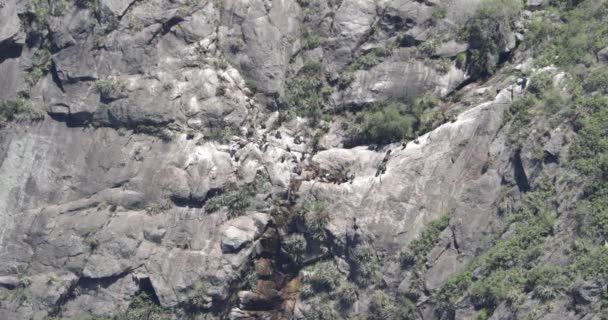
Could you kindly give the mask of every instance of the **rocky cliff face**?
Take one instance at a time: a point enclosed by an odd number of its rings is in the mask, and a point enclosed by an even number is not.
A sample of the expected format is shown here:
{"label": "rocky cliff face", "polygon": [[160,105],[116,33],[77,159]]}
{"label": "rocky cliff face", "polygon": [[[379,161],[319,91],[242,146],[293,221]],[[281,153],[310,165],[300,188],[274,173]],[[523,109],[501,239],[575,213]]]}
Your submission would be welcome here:
{"label": "rocky cliff face", "polygon": [[[575,95],[575,72],[562,66],[541,68],[532,39],[536,20],[550,16],[553,4],[531,1],[452,0],[448,1],[186,0],[80,0],[76,1],[4,0],[0,5],[0,114],[0,319],[438,319],[599,318],[603,307],[604,281],[565,269],[595,270],[573,262],[604,254],[594,247],[577,251],[570,247],[599,240],[577,236],[578,202],[587,198],[592,175],[570,161],[571,145],[581,149],[578,121],[591,113],[561,106],[579,105],[579,97],[605,95],[602,88]],[[578,281],[576,286],[539,284],[543,275]],[[594,53],[592,66],[605,62],[606,49]],[[599,21],[607,16],[603,0],[595,8]],[[489,8],[500,9],[499,19],[483,16]],[[489,47],[473,41],[480,24],[482,38]]]}

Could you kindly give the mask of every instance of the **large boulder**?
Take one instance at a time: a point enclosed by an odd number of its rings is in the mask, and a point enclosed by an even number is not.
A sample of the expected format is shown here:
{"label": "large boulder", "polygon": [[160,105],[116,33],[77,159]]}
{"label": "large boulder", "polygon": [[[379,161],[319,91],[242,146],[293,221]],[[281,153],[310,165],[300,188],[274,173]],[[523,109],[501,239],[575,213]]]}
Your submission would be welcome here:
{"label": "large boulder", "polygon": [[255,213],[244,216],[238,217],[230,221],[223,227],[221,245],[223,253],[231,253],[236,252],[246,245],[251,243],[263,233],[271,218],[266,214],[260,213]]}

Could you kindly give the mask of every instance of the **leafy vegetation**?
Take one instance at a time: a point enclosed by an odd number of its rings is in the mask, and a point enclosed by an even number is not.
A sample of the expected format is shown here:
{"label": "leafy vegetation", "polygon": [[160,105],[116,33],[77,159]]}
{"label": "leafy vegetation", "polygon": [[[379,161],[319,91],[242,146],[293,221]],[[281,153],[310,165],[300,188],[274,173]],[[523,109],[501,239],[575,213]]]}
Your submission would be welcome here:
{"label": "leafy vegetation", "polygon": [[35,52],[32,58],[31,65],[26,68],[26,72],[24,76],[25,84],[25,88],[19,93],[21,97],[26,98],[30,98],[32,89],[36,84],[42,77],[50,72],[52,64],[51,53],[48,48],[44,47],[44,46]]}
{"label": "leafy vegetation", "polygon": [[416,307],[410,300],[404,297],[398,300],[380,290],[375,290],[370,299],[369,309],[370,315],[366,318],[369,320],[404,320],[411,319],[415,314]]}
{"label": "leafy vegetation", "polygon": [[344,309],[346,309],[350,307],[358,300],[359,292],[357,287],[349,282],[349,283],[346,284],[342,286],[338,292],[338,298],[341,305]]}
{"label": "leafy vegetation", "polygon": [[[574,290],[586,281],[604,288],[608,285],[608,251],[604,245],[608,238],[608,178],[608,98],[600,94],[606,93],[607,76],[606,67],[598,64],[595,55],[606,43],[608,32],[604,21],[608,14],[608,1],[552,1],[549,16],[539,18],[530,24],[525,46],[533,49],[539,66],[554,64],[570,73],[556,86],[552,72],[542,72],[531,78],[526,94],[509,107],[506,118],[510,123],[511,138],[515,144],[531,139],[530,134],[543,134],[529,131],[540,123],[552,129],[565,122],[576,131],[576,138],[571,142],[567,159],[560,160],[560,166],[578,171],[577,183],[584,182],[584,191],[574,209],[575,231],[567,258],[569,262],[558,266],[541,260],[547,238],[553,235],[558,195],[554,188],[554,182],[548,178],[537,180],[533,191],[527,193],[507,218],[508,224],[492,246],[463,273],[456,275],[445,284],[436,297],[443,309],[449,312],[463,295],[467,293],[483,318],[487,318],[501,302],[515,309],[525,300],[531,298],[545,304]],[[608,300],[603,295],[598,306],[603,310],[608,309]]]}
{"label": "leafy vegetation", "polygon": [[510,34],[513,22],[523,8],[521,0],[482,0],[475,15],[461,31],[460,37],[468,42],[470,47],[467,53],[466,62],[467,70],[474,79],[484,78],[493,74],[501,52],[506,48],[508,41],[508,35]]}
{"label": "leafy vegetation", "polygon": [[44,30],[48,28],[48,25],[51,12],[51,9],[48,2],[41,0],[35,0],[28,3],[28,12],[20,17],[24,24],[31,30],[37,33],[37,34],[41,34]]}
{"label": "leafy vegetation", "polygon": [[40,108],[34,105],[31,101],[21,98],[14,100],[10,100],[0,101],[0,126],[12,121],[32,121],[41,120],[44,118],[45,112]]}
{"label": "leafy vegetation", "polygon": [[240,186],[234,186],[226,188],[222,193],[211,197],[207,200],[204,207],[205,207],[206,212],[211,213],[215,212],[222,208],[225,208],[230,219],[243,215],[248,208],[255,207],[261,207],[259,209],[265,205],[262,201],[256,201],[255,196],[259,193],[263,193],[268,191],[270,187],[270,183],[267,176],[261,173],[258,173],[253,182]]}
{"label": "leafy vegetation", "polygon": [[[608,2],[604,0],[594,1],[586,0],[584,1],[552,1],[553,7],[546,16],[538,17],[530,26],[530,32],[525,44],[530,48],[534,48],[536,63],[541,66],[554,65],[567,68],[581,64],[589,66],[597,61],[596,55],[608,42],[608,25],[604,22],[608,14]],[[558,16],[560,20],[556,20],[554,16]],[[561,20],[562,23],[555,23]]]}
{"label": "leafy vegetation", "polygon": [[141,291],[134,297],[125,315],[125,318],[130,319],[150,319],[159,320],[170,319],[170,314],[165,312],[162,308],[158,303],[154,301],[153,297],[145,291]]}
{"label": "leafy vegetation", "polygon": [[134,132],[158,137],[164,141],[169,141],[173,139],[173,134],[167,129],[163,127],[158,125],[146,124],[139,124],[134,128]]}
{"label": "leafy vegetation", "polygon": [[381,58],[384,57],[390,56],[394,46],[394,44],[387,44],[386,46],[373,48],[355,59],[343,70],[339,80],[340,87],[344,88],[348,86],[355,78],[355,72],[358,70],[367,70],[377,65],[381,62]]}
{"label": "leafy vegetation", "polygon": [[452,211],[449,211],[427,225],[418,238],[412,241],[408,246],[408,250],[401,254],[402,265],[409,268],[413,266],[414,276],[412,281],[417,288],[422,287],[421,279],[419,279],[420,273],[426,269],[427,256],[428,254],[438,242],[440,233],[448,226],[452,215]]}
{"label": "leafy vegetation", "polygon": [[370,144],[376,144],[383,145],[400,141],[404,139],[411,139],[415,138],[417,134],[422,134],[433,129],[443,120],[439,113],[432,110],[440,103],[437,99],[430,96],[425,96],[418,99],[411,104],[407,105],[394,103],[384,104],[377,104],[369,107],[355,115],[354,123],[350,127],[347,134],[346,146],[352,146]]}
{"label": "leafy vegetation", "polygon": [[212,141],[216,141],[220,143],[225,144],[229,143],[231,139],[235,136],[239,134],[238,129],[228,126],[226,126],[222,128],[217,128],[213,129],[204,136],[205,140]]}
{"label": "leafy vegetation", "polygon": [[374,249],[370,244],[360,244],[351,250],[350,258],[353,263],[351,274],[355,283],[356,283],[361,287],[365,287],[375,283],[378,279],[379,275],[379,263],[378,258]]}
{"label": "leafy vegetation", "polygon": [[304,28],[301,37],[303,50],[304,49],[310,50],[318,47],[322,45],[325,39],[322,37],[313,33],[310,29],[306,28]]}
{"label": "leafy vegetation", "polygon": [[301,214],[304,220],[309,235],[313,238],[320,241],[325,240],[326,236],[325,228],[329,222],[330,218],[326,203],[322,201],[311,198],[305,198],[301,206]]}
{"label": "leafy vegetation", "polygon": [[101,80],[97,80],[95,83],[95,87],[100,94],[102,101],[107,102],[121,98],[126,97],[126,90],[127,84],[123,81],[109,78]]}
{"label": "leafy vegetation", "polygon": [[302,285],[300,292],[300,297],[304,299],[309,299],[308,304],[312,306],[312,309],[305,313],[308,319],[340,319],[337,309],[344,311],[349,309],[358,300],[359,292],[358,288],[346,279],[345,275],[340,272],[335,261],[330,260],[328,261],[323,261],[307,267],[303,270]]}
{"label": "leafy vegetation", "polygon": [[433,7],[432,14],[432,18],[435,22],[436,21],[443,19],[447,17],[447,9],[445,6],[437,5]]}
{"label": "leafy vegetation", "polygon": [[450,211],[439,218],[429,223],[422,232],[419,237],[410,243],[409,248],[411,252],[414,257],[414,259],[418,265],[420,260],[425,262],[426,256],[430,251],[436,244],[438,240],[439,235],[444,229],[448,227],[452,213],[451,211]]}
{"label": "leafy vegetation", "polygon": [[292,113],[307,117],[311,120],[312,125],[316,126],[322,118],[323,104],[323,90],[326,85],[322,71],[323,67],[320,63],[312,61],[307,61],[298,74],[292,81],[288,83],[282,102],[283,106],[281,114],[283,120],[290,118]]}
{"label": "leafy vegetation", "polygon": [[433,37],[426,41],[422,43],[418,46],[419,51],[425,55],[430,57],[434,55],[437,49],[440,44],[440,42],[438,38]]}
{"label": "leafy vegetation", "polygon": [[336,264],[332,261],[327,261],[318,263],[307,269],[303,278],[303,283],[302,294],[306,297],[317,295],[322,292],[329,292],[327,293],[335,292],[341,285],[344,280],[344,276],[338,271]]}
{"label": "leafy vegetation", "polygon": [[149,204],[146,208],[146,212],[149,214],[154,215],[158,214],[163,213],[173,208],[174,204],[168,199],[163,199],[161,201]]}
{"label": "leafy vegetation", "polygon": [[546,272],[550,271],[559,273],[559,269],[548,266],[535,266],[535,262],[541,255],[545,239],[552,234],[555,214],[550,203],[555,194],[552,184],[546,178],[538,185],[534,191],[526,194],[519,208],[508,217],[510,224],[503,230],[511,235],[507,239],[497,238],[493,246],[480,256],[476,260],[467,271],[450,279],[440,291],[437,297],[444,309],[452,310],[454,303],[469,288],[471,300],[476,307],[486,309],[489,313],[502,301],[514,306],[520,304],[528,292],[533,292],[545,299],[555,298],[559,292],[565,288],[565,278],[553,275],[550,280],[541,276]]}
{"label": "leafy vegetation", "polygon": [[412,138],[414,134],[413,129],[416,119],[410,114],[399,110],[397,105],[393,104],[375,111],[365,111],[360,115],[361,119],[361,124],[353,127],[349,133],[350,139],[348,145],[370,144],[374,143],[379,144],[387,144],[399,141],[406,138]]}
{"label": "leafy vegetation", "polygon": [[313,303],[311,309],[303,312],[306,318],[307,319],[330,320],[336,320],[341,319],[339,315],[335,309],[326,301],[322,301],[318,300],[317,303]]}
{"label": "leafy vegetation", "polygon": [[[510,130],[510,139],[513,144],[521,144],[529,135],[529,125],[535,117],[544,116],[549,125],[553,126],[569,117],[574,108],[572,101],[573,97],[570,92],[564,91],[562,83],[558,86],[554,85],[553,81],[554,73],[547,71],[538,74],[530,78],[527,91],[523,97],[513,97],[517,99],[510,105],[505,114],[505,122],[511,121]],[[571,90],[573,93],[577,90]]]}

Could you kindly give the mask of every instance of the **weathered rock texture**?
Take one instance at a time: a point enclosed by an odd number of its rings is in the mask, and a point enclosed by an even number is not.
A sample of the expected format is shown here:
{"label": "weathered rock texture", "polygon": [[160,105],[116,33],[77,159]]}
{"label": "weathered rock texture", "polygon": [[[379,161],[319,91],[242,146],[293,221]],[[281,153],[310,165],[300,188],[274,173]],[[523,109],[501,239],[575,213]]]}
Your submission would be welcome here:
{"label": "weathered rock texture", "polygon": [[[478,5],[479,0],[427,1],[400,0],[318,1],[273,0],[219,1],[34,1],[4,0],[0,7],[0,99],[6,100],[25,95],[48,112],[43,121],[11,123],[0,129],[0,319],[76,318],[83,316],[109,317],[127,312],[135,297],[143,291],[175,319],[185,316],[243,319],[300,319],[311,306],[299,297],[301,267],[323,260],[334,260],[347,278],[353,267],[352,247],[369,244],[381,276],[376,286],[391,293],[411,291],[412,272],[402,268],[401,253],[428,223],[451,211],[450,226],[441,233],[422,277],[426,296],[441,287],[450,276],[461,271],[491,243],[492,235],[504,222],[497,209],[507,183],[516,196],[539,169],[523,150],[518,154],[508,145],[502,115],[514,96],[522,93],[514,78],[494,79],[483,86],[469,85],[467,72],[456,67],[456,56],[468,48],[453,36]],[[463,103],[449,102],[453,119],[416,139],[379,148],[340,148],[344,133],[334,127],[321,143],[326,149],[317,152],[309,121],[301,118],[278,122],[282,94],[307,60],[320,61],[330,90],[325,108],[340,111],[386,101],[408,101],[425,94],[445,97],[460,89]],[[305,196],[327,203],[328,222],[321,240],[300,235],[305,226],[287,231],[280,219],[294,212]],[[360,289],[357,301],[343,313],[345,318],[366,314],[373,287]],[[391,48],[368,68],[349,69],[359,58],[378,48]],[[439,319],[433,300],[418,300],[420,318]],[[466,305],[455,318],[470,319],[476,312]],[[559,154],[562,144],[553,141],[547,148]],[[434,47],[429,55],[419,48],[426,43]],[[310,45],[310,35],[322,38],[320,44]],[[445,16],[433,15],[438,6],[445,8]],[[349,82],[339,81],[345,73],[353,74]],[[449,70],[440,70],[439,63],[448,63]],[[580,296],[593,296],[594,287]],[[254,286],[246,284],[254,274]],[[346,170],[346,177],[334,173]]]}

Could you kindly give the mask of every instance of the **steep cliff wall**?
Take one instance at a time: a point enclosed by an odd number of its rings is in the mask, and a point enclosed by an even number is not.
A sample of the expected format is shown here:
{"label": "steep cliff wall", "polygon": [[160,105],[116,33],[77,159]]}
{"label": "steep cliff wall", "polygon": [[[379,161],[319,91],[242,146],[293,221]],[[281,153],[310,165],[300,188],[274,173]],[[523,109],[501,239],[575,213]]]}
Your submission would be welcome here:
{"label": "steep cliff wall", "polygon": [[248,0],[244,1],[86,0],[73,1],[3,0],[0,9],[0,319],[490,319],[600,319],[605,309],[606,259],[604,233],[606,153],[607,29],[608,6],[605,1],[521,1],[514,0],[386,1]]}

